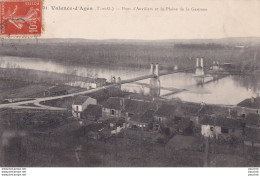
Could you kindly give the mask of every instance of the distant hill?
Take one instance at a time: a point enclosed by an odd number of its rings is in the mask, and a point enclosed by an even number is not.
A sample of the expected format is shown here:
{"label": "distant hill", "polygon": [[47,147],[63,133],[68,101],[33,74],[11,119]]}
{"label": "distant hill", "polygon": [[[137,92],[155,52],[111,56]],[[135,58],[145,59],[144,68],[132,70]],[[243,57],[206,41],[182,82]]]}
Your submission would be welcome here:
{"label": "distant hill", "polygon": [[4,39],[0,45],[0,55],[7,56],[27,57],[34,58],[40,58],[46,60],[50,60],[61,63],[77,65],[105,65],[149,68],[151,63],[160,63],[161,68],[173,69],[176,65],[180,68],[194,67],[197,57],[203,57],[206,65],[212,65],[213,61],[235,63],[240,71],[246,70],[250,72],[260,68],[260,38],[255,38],[236,38],[214,39],[208,39],[204,40],[200,39],[186,40],[158,40],[154,41],[144,40],[119,40],[115,39],[105,40],[71,39]]}

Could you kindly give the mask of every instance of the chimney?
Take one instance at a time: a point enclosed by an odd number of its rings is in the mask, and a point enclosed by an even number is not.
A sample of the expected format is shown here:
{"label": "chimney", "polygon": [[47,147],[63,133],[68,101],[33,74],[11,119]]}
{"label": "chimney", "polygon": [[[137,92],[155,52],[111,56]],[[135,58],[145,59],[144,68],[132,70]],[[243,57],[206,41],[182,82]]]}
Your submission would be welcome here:
{"label": "chimney", "polygon": [[154,66],[152,62],[150,69],[152,75],[154,75]]}
{"label": "chimney", "polygon": [[203,69],[204,65],[203,62],[203,58],[201,58],[201,65],[200,65]]}
{"label": "chimney", "polygon": [[199,66],[199,58],[197,58],[196,65],[197,69]]}
{"label": "chimney", "polygon": [[156,63],[155,73],[158,79],[159,75],[159,65],[160,64]]}

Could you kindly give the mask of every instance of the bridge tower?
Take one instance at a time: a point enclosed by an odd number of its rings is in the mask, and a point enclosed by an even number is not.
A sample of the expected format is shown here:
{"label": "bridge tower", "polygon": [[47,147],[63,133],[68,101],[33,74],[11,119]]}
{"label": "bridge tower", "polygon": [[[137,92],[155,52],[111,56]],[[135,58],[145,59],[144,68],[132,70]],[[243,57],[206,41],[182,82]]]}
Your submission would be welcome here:
{"label": "bridge tower", "polygon": [[160,86],[159,71],[159,65],[160,64],[156,63],[155,68],[154,70],[154,66],[155,65],[151,64],[151,74],[155,76],[154,77],[150,79],[150,95],[154,97],[158,97],[160,94]]}
{"label": "bridge tower", "polygon": [[195,76],[204,76],[204,62],[203,58],[197,58],[196,65]]}
{"label": "bridge tower", "polygon": [[160,64],[156,63],[155,70],[155,74],[157,78],[158,80],[159,78],[159,65]]}
{"label": "bridge tower", "polygon": [[151,63],[150,71],[153,76],[154,74],[154,65],[155,64]]}

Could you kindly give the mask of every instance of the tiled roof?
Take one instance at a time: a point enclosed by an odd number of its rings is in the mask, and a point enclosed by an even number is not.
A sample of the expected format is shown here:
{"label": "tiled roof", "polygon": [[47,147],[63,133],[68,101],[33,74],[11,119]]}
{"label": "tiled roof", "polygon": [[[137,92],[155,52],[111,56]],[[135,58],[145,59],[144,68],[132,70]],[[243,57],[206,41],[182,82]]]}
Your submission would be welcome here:
{"label": "tiled roof", "polygon": [[260,114],[253,113],[249,113],[246,117],[246,123],[247,125],[251,125],[260,126]]}
{"label": "tiled roof", "polygon": [[184,104],[185,105],[181,106],[180,111],[182,111],[184,115],[190,115],[194,116],[198,114],[201,107],[192,105],[188,105]]}
{"label": "tiled roof", "polygon": [[79,105],[81,105],[89,98],[91,97],[85,96],[79,95],[81,96],[76,96],[74,100],[74,104]]}
{"label": "tiled roof", "polygon": [[176,111],[176,107],[173,105],[163,104],[155,113],[154,115],[156,116],[163,117],[174,117]]}
{"label": "tiled roof", "polygon": [[126,103],[125,105],[124,112],[126,112],[138,114],[142,114],[149,110],[156,110],[156,108],[157,108],[155,103],[147,101],[139,100],[134,100],[128,99],[124,102]]}
{"label": "tiled roof", "polygon": [[94,105],[90,104],[84,112],[84,113],[87,117],[88,115],[101,117],[102,115],[102,106],[98,105]]}
{"label": "tiled roof", "polygon": [[149,110],[147,111],[140,117],[135,117],[131,118],[132,121],[136,121],[146,123],[148,123],[153,121],[153,115],[155,111],[153,110]]}
{"label": "tiled roof", "polygon": [[260,97],[256,97],[258,98],[254,98],[243,100],[242,102],[238,103],[238,106],[252,108],[260,108]]}
{"label": "tiled roof", "polygon": [[204,115],[212,115],[218,113],[220,113],[224,116],[230,115],[229,114],[228,108],[226,108],[210,105],[205,105],[204,108],[203,106],[199,112],[199,114]]}
{"label": "tiled roof", "polygon": [[121,98],[115,97],[110,97],[106,102],[103,107],[106,108],[110,109],[121,110],[122,108],[122,106],[120,102],[121,100],[122,102]]}
{"label": "tiled roof", "polygon": [[230,128],[242,129],[243,128],[241,122],[239,120],[226,118],[216,117],[208,116],[205,116],[201,117],[199,121],[200,121],[200,124],[205,125],[210,125],[223,127]]}

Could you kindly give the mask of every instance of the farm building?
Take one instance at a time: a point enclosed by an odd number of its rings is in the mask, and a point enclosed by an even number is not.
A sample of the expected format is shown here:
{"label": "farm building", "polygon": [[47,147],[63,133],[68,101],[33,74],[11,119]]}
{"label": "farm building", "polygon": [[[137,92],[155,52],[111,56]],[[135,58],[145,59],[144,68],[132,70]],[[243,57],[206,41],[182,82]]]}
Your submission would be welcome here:
{"label": "farm building", "polygon": [[82,113],[88,106],[92,104],[92,105],[96,105],[97,104],[97,100],[87,96],[76,96],[74,100],[72,106],[72,113],[74,117],[80,118]]}
{"label": "farm building", "polygon": [[153,110],[149,110],[145,112],[142,116],[138,117],[138,116],[133,117],[132,116],[128,122],[130,127],[140,127],[145,129],[149,129],[149,125],[152,129],[153,125],[154,118],[153,120],[153,115],[155,111]]}
{"label": "farm building", "polygon": [[153,120],[153,114],[157,108],[157,104],[153,102],[149,101],[140,100],[134,99],[126,99],[125,102],[125,106],[123,111],[123,115],[127,118],[130,125],[130,126],[141,127],[148,127],[148,124],[152,122]]}
{"label": "farm building", "polygon": [[201,134],[206,137],[211,137],[211,138],[215,137],[217,138],[221,135],[227,136],[227,135],[235,137],[242,137],[243,129],[243,124],[241,121],[233,119],[227,118],[217,117],[205,116],[200,118],[201,130]]}
{"label": "farm building", "polygon": [[155,121],[156,121],[163,124],[167,124],[169,121],[170,120],[174,120],[174,118],[176,115],[176,106],[172,105],[164,104],[154,113],[154,117]]}
{"label": "farm building", "polygon": [[102,118],[118,118],[122,116],[122,111],[125,105],[125,99],[120,98],[116,97],[110,97],[105,103],[102,109]]}

